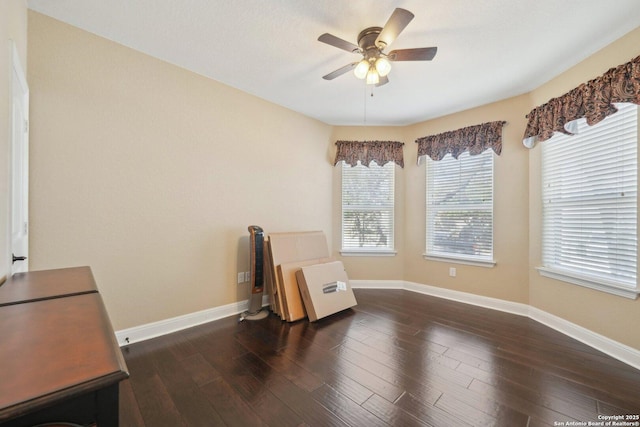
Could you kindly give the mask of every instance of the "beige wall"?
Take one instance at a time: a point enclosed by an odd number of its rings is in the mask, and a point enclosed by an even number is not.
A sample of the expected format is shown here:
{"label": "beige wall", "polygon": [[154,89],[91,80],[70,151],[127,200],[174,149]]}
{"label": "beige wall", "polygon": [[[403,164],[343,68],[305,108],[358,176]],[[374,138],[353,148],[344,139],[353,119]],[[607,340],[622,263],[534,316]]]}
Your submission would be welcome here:
{"label": "beige wall", "polygon": [[333,169],[328,159],[332,127],[34,12],[29,12],[29,79],[31,90],[31,270],[82,265],[91,265],[116,330],[122,329],[248,299],[248,285],[237,286],[237,271],[248,270],[247,225],[257,224],[268,232],[296,230],[321,230],[331,236],[331,186]]}
{"label": "beige wall", "polygon": [[[395,202],[394,243],[397,254],[393,256],[341,256],[339,252],[341,244],[341,165],[336,165],[333,172],[333,221],[334,227],[332,239],[334,257],[341,260],[352,279],[399,280],[403,278],[404,239],[405,231],[403,219],[405,202],[404,195],[404,170],[398,166],[395,167]],[[376,140],[405,142],[405,155],[407,142],[404,137],[405,127],[376,127],[354,126],[333,127],[332,141],[347,140],[367,141]],[[335,143],[330,154],[332,164],[335,159]],[[408,161],[405,157],[405,169]]]}
{"label": "beige wall", "polygon": [[[540,162],[539,147],[529,151],[521,144],[526,122],[525,116],[532,108],[566,92],[580,84],[600,75],[610,68],[626,62],[640,54],[640,28],[636,30],[528,94],[402,128],[334,128],[334,139],[399,139],[405,143],[405,167],[397,173],[404,181],[400,191],[404,202],[398,200],[397,217],[402,223],[396,226],[398,234],[405,233],[396,240],[398,255],[395,259],[381,261],[376,258],[352,258],[345,261],[351,276],[360,279],[400,279],[399,272],[404,280],[516,302],[528,304],[634,348],[640,349],[640,330],[631,326],[640,324],[640,300],[630,300],[558,281],[541,277],[534,268],[541,265],[540,246],[541,225],[540,188]],[[425,166],[416,166],[417,146],[414,142],[419,137],[495,120],[507,120],[503,133],[503,152],[495,161],[494,215],[494,257],[498,264],[492,268],[478,267],[424,260],[422,256],[425,249]],[[340,247],[339,167],[334,173],[334,248]],[[457,277],[449,277],[449,267],[457,268]]]}
{"label": "beige wall", "polygon": [[[541,265],[541,209],[540,144],[529,153],[529,168],[530,180],[529,191],[530,233],[529,304],[542,310],[568,320],[583,327],[632,347],[640,350],[640,330],[637,326],[640,322],[640,300],[631,300],[540,276],[534,268]],[[547,102],[550,98],[560,96],[580,84],[601,75],[610,68],[627,62],[640,54],[640,27],[566,72],[530,93],[534,106]]]}
{"label": "beige wall", "polygon": [[26,0],[1,0],[0,5],[0,101],[0,152],[0,281],[10,273],[10,194],[10,144],[11,122],[10,99],[12,59],[12,43],[14,43],[18,52],[23,70],[27,70],[27,9]]}
{"label": "beige wall", "polygon": [[[629,327],[640,320],[639,303],[540,277],[534,269],[540,264],[539,148],[529,151],[520,143],[530,109],[640,54],[640,29],[635,31],[529,94],[406,127],[331,127],[35,13],[29,13],[29,79],[31,87],[31,154],[32,269],[91,264],[117,330],[245,299],[248,287],[235,285],[236,272],[246,266],[246,226],[255,223],[270,231],[321,229],[326,232],[334,256],[343,260],[352,279],[405,280],[531,305],[640,350],[640,333]],[[425,211],[424,166],[417,166],[415,138],[493,120],[507,120],[503,135],[503,152],[495,162],[494,257],[497,263],[492,269],[424,260]],[[405,142],[405,169],[396,168],[396,257],[340,257],[340,168],[331,166],[335,152],[334,141],[341,139],[368,140],[397,140]],[[455,279],[447,275],[451,266],[458,268]]]}
{"label": "beige wall", "polygon": [[[398,140],[404,142],[404,169],[396,168],[396,236],[395,243],[398,254],[394,257],[341,257],[352,279],[387,279],[404,280],[518,302],[527,303],[528,295],[528,152],[520,143],[530,102],[528,96],[521,96],[497,103],[405,127],[335,127],[332,140]],[[494,220],[494,257],[498,263],[492,268],[480,267],[425,260],[423,256],[425,249],[425,165],[416,165],[417,155],[417,145],[414,141],[419,137],[495,120],[504,120],[508,122],[503,131],[503,154],[495,159]],[[339,257],[341,212],[340,207],[340,167],[336,166],[334,173],[334,210],[333,215],[334,231],[333,240],[334,254]],[[456,267],[457,277],[449,277],[449,267]]]}
{"label": "beige wall", "polygon": [[[526,303],[528,296],[527,282],[528,252],[528,181],[527,168],[528,154],[521,142],[529,100],[527,96],[521,96],[414,125],[408,128],[406,156],[408,166],[405,171],[405,190],[406,194],[405,221],[406,238],[405,253],[405,280],[460,291],[517,302]],[[494,258],[497,264],[493,267],[481,267],[422,259],[425,249],[425,165],[416,166],[417,152],[416,138],[496,120],[504,120],[508,123],[503,127],[503,147],[501,155],[494,158]],[[449,277],[449,267],[456,267],[456,277]]]}
{"label": "beige wall", "polygon": [[[398,140],[404,142],[404,169],[396,168],[396,236],[395,243],[398,254],[394,257],[341,257],[352,279],[387,279],[404,280],[523,303],[528,303],[528,152],[520,142],[526,121],[524,116],[530,108],[530,99],[526,95],[406,127],[335,127],[332,140]],[[425,165],[416,165],[417,147],[415,140],[419,137],[495,120],[504,120],[508,122],[503,131],[503,154],[495,159],[494,222],[494,257],[498,264],[492,268],[481,267],[426,260],[422,257],[425,251]],[[334,254],[339,257],[340,239],[340,166],[334,170],[334,204],[333,221],[335,225],[333,239]],[[456,277],[449,277],[449,267],[455,267],[457,271]]]}

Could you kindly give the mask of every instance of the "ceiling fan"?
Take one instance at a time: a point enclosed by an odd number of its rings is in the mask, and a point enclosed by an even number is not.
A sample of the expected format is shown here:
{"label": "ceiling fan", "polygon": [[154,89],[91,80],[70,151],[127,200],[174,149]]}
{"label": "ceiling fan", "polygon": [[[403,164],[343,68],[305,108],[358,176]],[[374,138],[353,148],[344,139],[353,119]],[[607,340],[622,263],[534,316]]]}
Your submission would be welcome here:
{"label": "ceiling fan", "polygon": [[387,75],[391,69],[391,62],[400,61],[428,61],[433,59],[437,51],[437,47],[431,47],[393,50],[387,54],[383,50],[392,43],[414,17],[413,13],[401,8],[396,8],[386,23],[384,27],[369,27],[360,32],[357,39],[358,46],[328,33],[322,34],[317,40],[352,53],[357,53],[363,56],[362,60],[348,64],[322,77],[326,80],[331,80],[353,69],[355,76],[360,79],[366,79],[366,84],[380,86],[389,82]]}

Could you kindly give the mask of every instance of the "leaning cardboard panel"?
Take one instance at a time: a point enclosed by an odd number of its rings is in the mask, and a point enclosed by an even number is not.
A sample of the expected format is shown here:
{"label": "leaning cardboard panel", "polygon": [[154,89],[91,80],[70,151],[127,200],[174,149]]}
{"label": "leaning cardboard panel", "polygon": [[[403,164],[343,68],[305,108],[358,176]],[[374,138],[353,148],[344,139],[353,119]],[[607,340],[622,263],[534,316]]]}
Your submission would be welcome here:
{"label": "leaning cardboard panel", "polygon": [[280,317],[285,320],[284,305],[284,286],[278,274],[278,266],[282,264],[307,260],[311,259],[328,258],[329,254],[326,238],[322,231],[311,231],[309,232],[295,232],[273,233],[269,233],[269,243],[271,259],[271,266],[272,276],[274,277],[275,289]]}
{"label": "leaning cardboard panel", "polygon": [[271,310],[276,314],[279,315],[280,311],[278,301],[278,296],[277,292],[275,274],[273,270],[272,263],[271,251],[269,241],[268,239],[264,239],[264,273],[266,288],[268,292]]}
{"label": "leaning cardboard panel", "polygon": [[278,266],[278,271],[279,279],[283,285],[282,294],[283,294],[285,319],[290,322],[296,321],[302,319],[307,316],[297,281],[296,274],[302,267],[324,263],[331,261],[331,258],[322,258],[288,263],[284,263]]}
{"label": "leaning cardboard panel", "polygon": [[326,263],[303,267],[296,273],[296,276],[303,301],[310,321],[314,321],[343,310],[358,305],[349,283],[348,278],[341,261],[335,261]]}
{"label": "leaning cardboard panel", "polygon": [[274,268],[283,263],[330,257],[326,237],[322,231],[310,231],[308,232],[295,232],[273,233],[268,234],[271,247],[272,260]]}

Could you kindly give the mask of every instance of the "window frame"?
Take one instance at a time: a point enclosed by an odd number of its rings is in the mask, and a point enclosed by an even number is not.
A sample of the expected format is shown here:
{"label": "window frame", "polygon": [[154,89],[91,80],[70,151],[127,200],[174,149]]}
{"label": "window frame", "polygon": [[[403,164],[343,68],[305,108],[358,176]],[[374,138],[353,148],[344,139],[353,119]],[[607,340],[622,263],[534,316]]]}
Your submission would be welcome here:
{"label": "window frame", "polygon": [[[635,262],[635,287],[624,284],[620,281],[594,274],[582,274],[570,269],[564,269],[557,265],[548,265],[545,250],[549,248],[545,237],[550,234],[545,232],[545,224],[548,220],[545,216],[545,194],[544,184],[546,180],[545,169],[545,150],[549,149],[548,142],[559,143],[573,143],[578,144],[582,135],[591,128],[599,125],[586,127],[583,120],[579,123],[571,124],[584,131],[573,136],[557,135],[546,141],[542,142],[540,158],[540,195],[542,206],[541,213],[540,257],[541,265],[535,268],[541,276],[592,289],[635,300],[640,294],[637,275],[638,271],[638,248],[637,244],[638,230],[637,224],[638,218],[638,199],[636,194],[635,213],[636,219],[635,223],[636,227],[635,231],[636,243],[635,249],[636,253]],[[635,185],[637,193],[638,179],[638,140],[640,136],[640,107],[635,106],[637,124],[635,138],[635,162],[631,162],[636,167],[636,180]],[[605,154],[617,155],[619,150],[607,152]],[[609,138],[599,145],[610,143]],[[555,170],[547,173],[559,173]],[[579,206],[577,202],[570,206]]]}
{"label": "window frame", "polygon": [[[356,166],[347,165],[343,160],[341,163],[341,221],[340,229],[341,233],[341,248],[339,252],[343,256],[394,256],[398,253],[395,248],[395,230],[396,188],[396,164],[393,162],[388,162],[384,165],[380,166],[373,160],[369,166],[363,166],[359,160]],[[365,168],[370,171],[375,170],[382,170],[386,167],[392,181],[390,187],[392,204],[390,208],[391,215],[390,216],[390,241],[385,247],[355,247],[351,246],[345,247],[345,172],[345,168],[354,168],[352,167]],[[367,209],[365,206],[360,209]]]}
{"label": "window frame", "polygon": [[[477,155],[472,156],[468,151],[463,153],[454,161],[463,161],[468,158],[472,158],[478,156],[486,156],[491,158],[491,182],[490,186],[491,200],[484,205],[478,205],[484,210],[488,210],[491,216],[491,252],[490,256],[472,256],[452,252],[434,251],[430,245],[430,231],[433,227],[429,225],[431,206],[429,196],[429,167],[437,162],[448,161],[454,160],[451,154],[447,154],[442,160],[435,161],[425,156],[425,241],[425,251],[422,257],[427,260],[445,262],[491,268],[496,265],[495,256],[494,238],[495,230],[494,224],[495,216],[495,205],[494,201],[495,189],[495,161],[496,155],[492,150],[488,149]],[[471,206],[467,204],[468,207],[458,210],[471,210]],[[485,205],[490,205],[489,210]],[[457,205],[451,205],[452,209]],[[462,203],[460,206],[466,206]],[[438,209],[442,211],[446,209]]]}

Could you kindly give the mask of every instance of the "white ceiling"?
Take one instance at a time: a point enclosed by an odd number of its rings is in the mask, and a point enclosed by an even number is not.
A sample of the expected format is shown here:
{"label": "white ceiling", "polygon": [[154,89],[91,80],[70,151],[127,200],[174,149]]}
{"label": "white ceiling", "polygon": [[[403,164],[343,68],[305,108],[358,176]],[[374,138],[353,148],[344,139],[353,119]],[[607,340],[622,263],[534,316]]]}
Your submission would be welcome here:
{"label": "white ceiling", "polygon": [[[27,0],[31,9],[293,110],[333,125],[407,125],[528,92],[640,25],[640,0],[634,0],[358,0]],[[322,79],[323,75],[358,59],[356,55],[316,41],[325,31],[355,44],[359,31],[370,26],[383,26],[396,7],[408,9],[416,16],[387,50],[437,46],[438,53],[432,62],[395,62],[389,76],[390,84],[371,90],[349,72],[329,82]]]}

